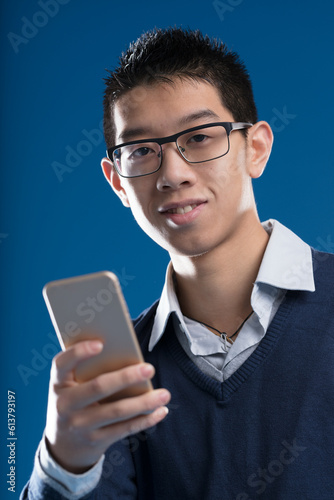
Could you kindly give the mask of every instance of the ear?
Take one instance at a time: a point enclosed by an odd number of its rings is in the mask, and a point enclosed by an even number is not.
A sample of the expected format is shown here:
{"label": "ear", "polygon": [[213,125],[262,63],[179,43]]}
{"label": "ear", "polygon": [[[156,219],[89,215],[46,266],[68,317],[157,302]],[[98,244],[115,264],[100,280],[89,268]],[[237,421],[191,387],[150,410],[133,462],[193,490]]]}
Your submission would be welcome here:
{"label": "ear", "polygon": [[126,192],[123,186],[122,187],[122,182],[121,178],[115,170],[111,161],[107,158],[103,158],[101,162],[102,171],[106,179],[116,194],[121,200],[124,206],[129,207],[130,206]]}
{"label": "ear", "polygon": [[264,121],[260,121],[253,125],[249,130],[247,139],[249,160],[248,165],[249,173],[252,178],[257,178],[261,176],[266,166],[271,152],[273,141],[273,134],[270,125]]}

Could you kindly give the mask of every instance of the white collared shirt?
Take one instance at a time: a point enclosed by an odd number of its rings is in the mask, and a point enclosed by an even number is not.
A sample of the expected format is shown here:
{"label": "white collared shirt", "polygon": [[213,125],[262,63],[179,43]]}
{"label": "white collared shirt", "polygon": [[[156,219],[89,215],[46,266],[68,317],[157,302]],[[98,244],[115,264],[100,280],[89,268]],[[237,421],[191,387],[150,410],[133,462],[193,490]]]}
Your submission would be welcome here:
{"label": "white collared shirt", "polygon": [[235,342],[231,345],[218,336],[209,331],[204,325],[186,317],[182,314],[175,291],[173,280],[173,268],[171,262],[168,266],[165,283],[157,310],[148,348],[151,352],[164,333],[170,313],[175,312],[179,325],[178,338],[192,360],[205,372],[221,381],[225,380],[236,371],[255,349],[265,334],[269,325],[282,301],[287,290],[300,290],[315,291],[313,273],[312,256],[310,247],[291,231],[277,221],[270,219],[262,224],[265,230],[271,235],[251,294],[251,305],[254,312],[241,329]]}

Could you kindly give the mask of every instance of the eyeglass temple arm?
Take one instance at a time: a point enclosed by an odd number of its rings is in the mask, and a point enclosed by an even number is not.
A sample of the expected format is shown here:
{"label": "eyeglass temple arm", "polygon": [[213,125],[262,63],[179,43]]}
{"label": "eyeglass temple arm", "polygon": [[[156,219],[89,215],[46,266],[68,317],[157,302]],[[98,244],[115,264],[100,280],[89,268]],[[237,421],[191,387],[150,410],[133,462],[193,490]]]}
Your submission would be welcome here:
{"label": "eyeglass temple arm", "polygon": [[244,122],[232,122],[231,125],[231,130],[238,130],[250,127],[254,125],[252,123]]}

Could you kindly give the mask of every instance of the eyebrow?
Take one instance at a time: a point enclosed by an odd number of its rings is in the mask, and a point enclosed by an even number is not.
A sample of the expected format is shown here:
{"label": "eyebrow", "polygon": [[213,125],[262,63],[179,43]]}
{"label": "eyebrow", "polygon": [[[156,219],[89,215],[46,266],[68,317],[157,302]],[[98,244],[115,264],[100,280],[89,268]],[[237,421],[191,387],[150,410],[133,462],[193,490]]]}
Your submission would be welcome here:
{"label": "eyebrow", "polygon": [[[213,111],[209,109],[203,109],[182,117],[178,122],[180,126],[187,125],[194,121],[198,120],[202,118],[209,119],[215,118],[216,119],[221,120],[219,116]],[[141,136],[152,136],[152,129],[148,127],[147,128],[143,127],[139,127],[133,128],[126,129],[121,132],[118,137],[118,141],[122,140],[122,142],[127,142],[137,138]]]}

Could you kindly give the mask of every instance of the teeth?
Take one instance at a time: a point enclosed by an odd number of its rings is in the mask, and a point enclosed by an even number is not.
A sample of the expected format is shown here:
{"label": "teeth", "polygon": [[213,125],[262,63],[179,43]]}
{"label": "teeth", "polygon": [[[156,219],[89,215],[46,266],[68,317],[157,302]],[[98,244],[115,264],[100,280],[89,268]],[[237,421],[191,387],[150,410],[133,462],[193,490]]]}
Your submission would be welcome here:
{"label": "teeth", "polygon": [[183,207],[174,208],[167,211],[168,213],[177,214],[184,214],[189,212],[192,210],[196,207],[197,207],[197,204],[192,204],[194,205],[190,205]]}

